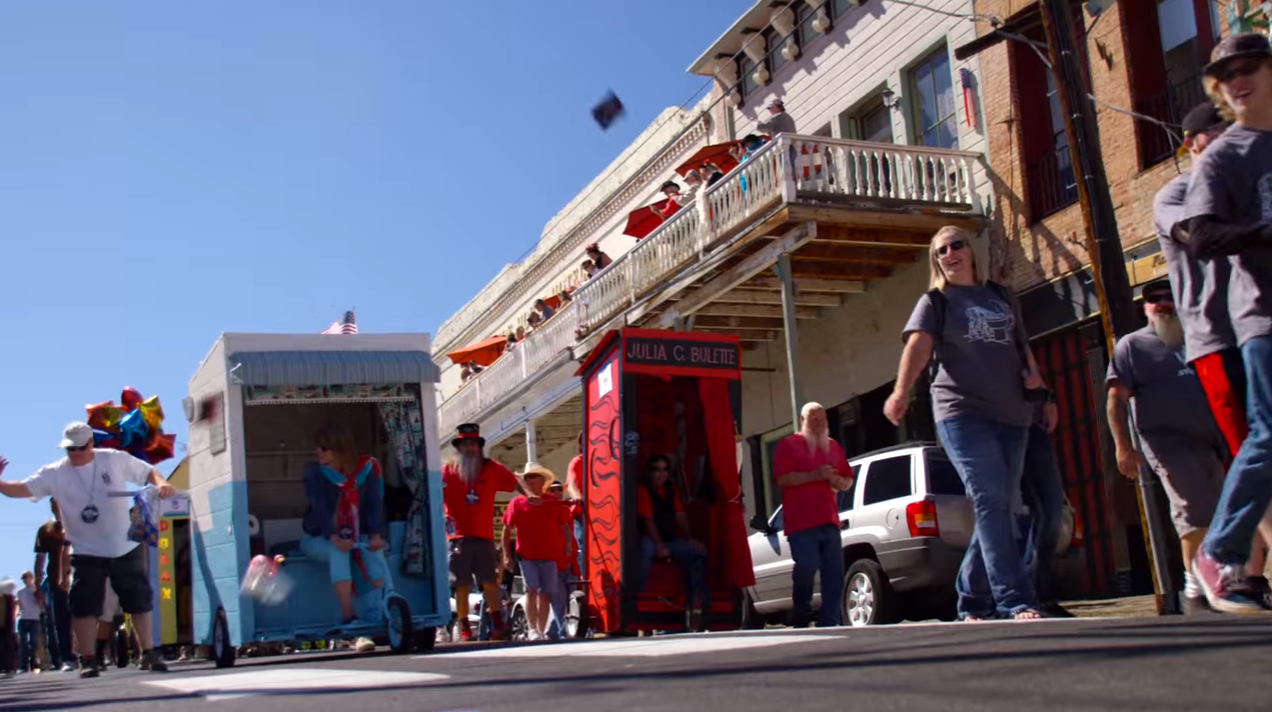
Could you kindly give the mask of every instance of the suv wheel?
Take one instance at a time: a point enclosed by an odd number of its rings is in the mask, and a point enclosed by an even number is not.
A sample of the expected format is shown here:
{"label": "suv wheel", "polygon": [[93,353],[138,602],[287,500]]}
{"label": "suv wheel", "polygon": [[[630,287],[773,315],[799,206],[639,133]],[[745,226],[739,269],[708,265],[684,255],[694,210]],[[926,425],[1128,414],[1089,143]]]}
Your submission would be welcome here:
{"label": "suv wheel", "polygon": [[879,564],[871,559],[864,559],[854,562],[845,575],[842,598],[843,620],[845,624],[857,627],[882,624],[892,622],[891,611],[894,605],[893,596],[888,580]]}

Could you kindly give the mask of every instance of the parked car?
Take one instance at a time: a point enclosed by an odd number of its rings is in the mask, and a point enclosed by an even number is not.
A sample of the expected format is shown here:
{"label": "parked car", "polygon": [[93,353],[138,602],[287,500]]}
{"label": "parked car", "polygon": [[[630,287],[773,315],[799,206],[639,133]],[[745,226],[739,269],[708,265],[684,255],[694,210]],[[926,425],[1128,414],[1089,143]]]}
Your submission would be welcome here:
{"label": "parked car", "polygon": [[[838,494],[845,569],[842,603],[844,623],[859,626],[935,618],[950,620],[955,616],[955,579],[974,527],[974,511],[955,468],[939,445],[920,441],[873,452],[850,461],[855,481],[852,489]],[[770,619],[788,616],[792,606],[792,560],[783,527],[783,514],[780,507],[767,522],[760,522],[748,540],[756,578],[755,585],[745,590],[743,627],[760,628]],[[1073,534],[1073,512],[1067,501],[1058,553],[1067,551]],[[814,593],[813,609],[820,607],[820,593]]]}

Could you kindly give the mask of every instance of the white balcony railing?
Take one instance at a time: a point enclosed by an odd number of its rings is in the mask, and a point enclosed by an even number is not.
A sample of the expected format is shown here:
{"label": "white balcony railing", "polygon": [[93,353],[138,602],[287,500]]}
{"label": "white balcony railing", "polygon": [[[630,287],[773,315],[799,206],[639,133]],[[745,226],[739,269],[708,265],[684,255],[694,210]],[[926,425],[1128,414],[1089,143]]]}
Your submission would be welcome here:
{"label": "white balcony railing", "polygon": [[565,350],[574,344],[578,322],[572,302],[563,307],[549,320],[471,380],[442,404],[439,415],[441,432],[447,433],[508,396],[525,380],[540,370]]}
{"label": "white balcony railing", "polygon": [[622,313],[690,263],[717,246],[720,240],[762,217],[769,208],[800,201],[852,207],[899,207],[917,205],[973,214],[982,212],[973,176],[979,155],[960,151],[782,134],[766,145],[629,250],[575,291],[572,302],[442,404],[440,416],[443,433],[478,415],[507,396],[566,349],[575,346],[578,331],[598,328]]}

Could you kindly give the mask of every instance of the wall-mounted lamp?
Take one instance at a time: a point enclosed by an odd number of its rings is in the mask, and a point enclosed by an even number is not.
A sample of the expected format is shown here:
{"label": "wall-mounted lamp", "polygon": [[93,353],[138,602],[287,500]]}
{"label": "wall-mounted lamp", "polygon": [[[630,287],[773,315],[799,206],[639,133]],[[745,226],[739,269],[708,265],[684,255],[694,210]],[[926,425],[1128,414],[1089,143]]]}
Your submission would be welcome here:
{"label": "wall-mounted lamp", "polygon": [[884,106],[889,109],[895,109],[899,103],[899,97],[889,88],[885,88],[881,95],[881,99]]}

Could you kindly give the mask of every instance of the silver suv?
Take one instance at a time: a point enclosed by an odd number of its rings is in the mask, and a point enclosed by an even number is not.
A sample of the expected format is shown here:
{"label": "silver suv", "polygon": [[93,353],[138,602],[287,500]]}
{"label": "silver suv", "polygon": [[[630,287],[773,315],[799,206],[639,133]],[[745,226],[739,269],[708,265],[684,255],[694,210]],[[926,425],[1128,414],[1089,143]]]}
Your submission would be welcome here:
{"label": "silver suv", "polygon": [[[850,462],[855,480],[852,489],[838,494],[845,569],[842,603],[844,623],[859,626],[932,618],[953,619],[955,612],[954,582],[974,526],[974,512],[957,472],[939,445],[931,443],[911,443],[867,454]],[[793,561],[783,529],[783,514],[780,507],[763,527],[748,538],[757,583],[745,591],[743,627],[760,628],[768,618],[791,611]],[[1066,500],[1059,552],[1067,551],[1073,532],[1072,511]],[[820,605],[820,594],[814,593],[813,609]]]}

